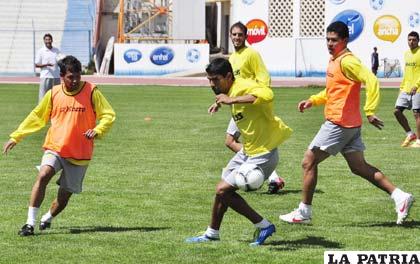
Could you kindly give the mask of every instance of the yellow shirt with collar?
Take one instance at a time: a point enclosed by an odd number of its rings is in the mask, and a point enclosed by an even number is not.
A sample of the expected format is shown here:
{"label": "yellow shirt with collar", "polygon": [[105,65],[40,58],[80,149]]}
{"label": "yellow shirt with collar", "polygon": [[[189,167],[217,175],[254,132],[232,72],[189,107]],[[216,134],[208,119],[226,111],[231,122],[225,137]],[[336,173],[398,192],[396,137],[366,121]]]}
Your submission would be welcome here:
{"label": "yellow shirt with collar", "polygon": [[260,55],[257,51],[250,47],[245,47],[231,54],[228,61],[232,64],[233,71],[235,78],[240,77],[244,79],[252,79],[261,84],[270,88],[271,84],[271,80],[270,75]]}
{"label": "yellow shirt with collar", "polygon": [[267,153],[275,148],[291,136],[292,130],[278,117],[274,115],[273,106],[273,91],[269,88],[260,84],[253,80],[249,79],[236,78],[229,91],[227,96],[234,97],[241,96],[250,94],[256,97],[255,103],[241,103],[231,105],[232,116],[243,137],[243,145],[245,154],[249,156],[256,156]]}

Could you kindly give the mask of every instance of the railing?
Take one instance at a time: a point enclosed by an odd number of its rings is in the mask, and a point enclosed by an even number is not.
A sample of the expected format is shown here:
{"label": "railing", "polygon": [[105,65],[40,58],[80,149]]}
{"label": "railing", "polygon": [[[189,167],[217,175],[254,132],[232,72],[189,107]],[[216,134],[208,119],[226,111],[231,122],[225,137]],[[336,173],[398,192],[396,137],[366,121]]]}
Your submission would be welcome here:
{"label": "railing", "polygon": [[44,34],[49,33],[53,36],[53,46],[59,48],[61,52],[67,55],[72,55],[76,57],[81,61],[82,65],[87,65],[93,56],[92,39],[92,31],[80,29],[58,30],[8,30],[0,29],[0,38],[2,41],[0,44],[0,55],[3,59],[0,62],[0,75],[11,74],[15,75],[28,74],[36,74],[36,70],[34,66],[35,58],[37,50],[44,46],[43,39]]}

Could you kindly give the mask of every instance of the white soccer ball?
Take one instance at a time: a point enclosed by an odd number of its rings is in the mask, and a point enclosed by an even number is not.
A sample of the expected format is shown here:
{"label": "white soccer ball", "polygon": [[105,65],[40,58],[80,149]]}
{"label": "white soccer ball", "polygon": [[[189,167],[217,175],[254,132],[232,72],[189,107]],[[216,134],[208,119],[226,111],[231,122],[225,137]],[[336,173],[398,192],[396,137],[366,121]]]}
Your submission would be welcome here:
{"label": "white soccer ball", "polygon": [[371,6],[374,10],[378,10],[382,9],[385,3],[385,0],[370,0],[370,4]]}
{"label": "white soccer ball", "polygon": [[240,166],[235,176],[235,183],[238,188],[244,191],[254,191],[259,189],[263,185],[264,179],[264,174],[261,168],[256,165],[257,164],[251,164],[245,163]]}
{"label": "white soccer ball", "polygon": [[420,14],[417,12],[412,12],[409,16],[408,22],[410,27],[414,28],[415,27],[419,26],[420,24]]}

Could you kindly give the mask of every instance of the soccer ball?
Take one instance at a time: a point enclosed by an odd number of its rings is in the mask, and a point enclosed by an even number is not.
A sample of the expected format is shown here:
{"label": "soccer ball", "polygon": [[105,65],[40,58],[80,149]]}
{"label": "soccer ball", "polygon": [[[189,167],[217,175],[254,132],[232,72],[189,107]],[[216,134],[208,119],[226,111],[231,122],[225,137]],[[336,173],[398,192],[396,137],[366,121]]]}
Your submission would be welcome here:
{"label": "soccer ball", "polygon": [[235,176],[235,182],[237,187],[242,190],[247,192],[248,191],[254,191],[259,189],[263,185],[264,179],[264,174],[261,168],[256,165],[257,164],[251,164],[245,163],[240,166]]}
{"label": "soccer ball", "polygon": [[370,0],[370,4],[371,6],[374,10],[378,10],[382,9],[383,5],[384,7],[385,1],[386,0]]}
{"label": "soccer ball", "polygon": [[409,15],[409,17],[408,22],[410,27],[416,27],[420,25],[420,14],[418,12],[414,12]]}
{"label": "soccer ball", "polygon": [[188,50],[188,51],[186,55],[187,60],[192,63],[195,63],[199,61],[200,59],[200,54],[199,50],[195,49],[192,49]]}

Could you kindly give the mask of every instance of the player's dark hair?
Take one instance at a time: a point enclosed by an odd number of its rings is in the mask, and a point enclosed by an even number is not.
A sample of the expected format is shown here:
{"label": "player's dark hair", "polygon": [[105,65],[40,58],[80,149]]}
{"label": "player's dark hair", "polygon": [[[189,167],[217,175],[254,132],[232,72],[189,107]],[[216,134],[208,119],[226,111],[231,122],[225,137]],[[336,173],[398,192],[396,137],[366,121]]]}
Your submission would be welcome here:
{"label": "player's dark hair", "polygon": [[409,36],[414,37],[418,40],[419,40],[419,36],[418,32],[414,31],[411,31],[408,35],[408,37],[411,37]]}
{"label": "player's dark hair", "polygon": [[245,34],[243,35],[247,36],[247,28],[243,23],[239,21],[239,22],[234,23],[230,28],[230,33],[232,33],[233,28],[237,28],[241,29],[241,31]]}
{"label": "player's dark hair", "polygon": [[338,21],[334,21],[336,22],[332,22],[327,28],[327,33],[330,32],[336,32],[341,39],[349,38],[349,32],[348,27],[344,22]]}
{"label": "player's dark hair", "polygon": [[52,35],[50,33],[46,33],[43,37],[44,41],[46,37],[49,37],[51,40],[52,42],[53,38]]}
{"label": "player's dark hair", "polygon": [[58,65],[60,69],[60,73],[61,75],[65,75],[66,72],[69,71],[73,73],[80,73],[81,71],[81,64],[79,60],[75,57],[70,55],[58,61]]}
{"label": "player's dark hair", "polygon": [[221,75],[224,77],[226,77],[229,72],[232,74],[232,78],[233,76],[233,71],[232,67],[230,63],[227,59],[223,58],[215,58],[208,64],[206,68],[206,72],[211,75]]}

